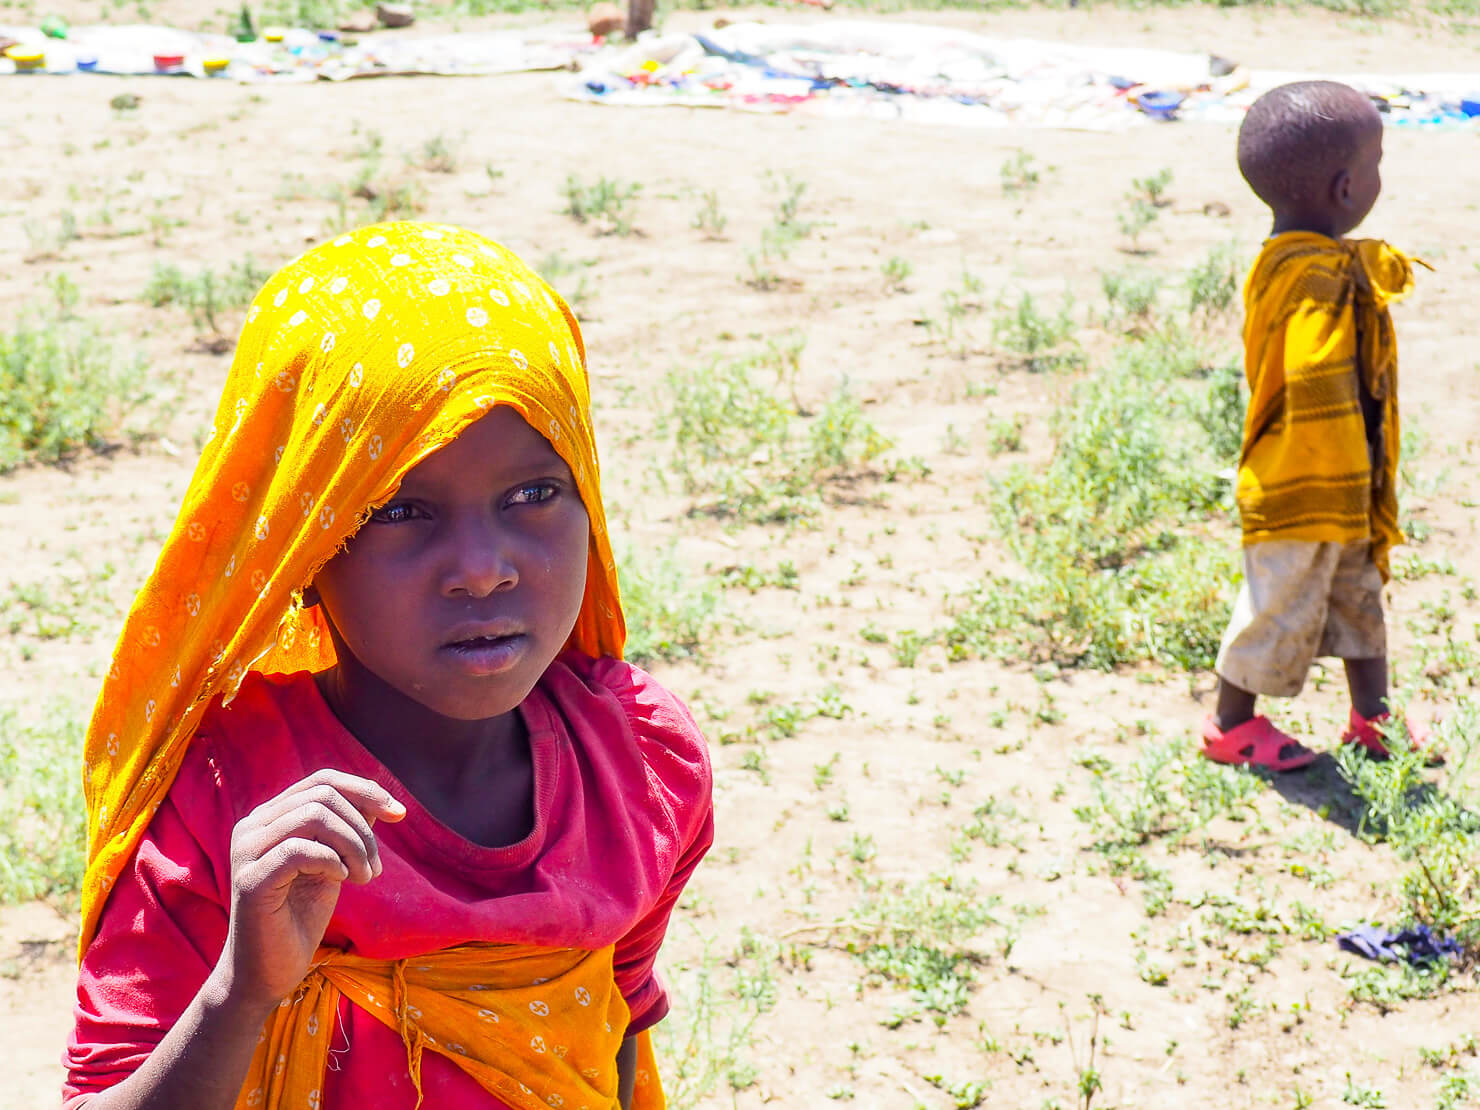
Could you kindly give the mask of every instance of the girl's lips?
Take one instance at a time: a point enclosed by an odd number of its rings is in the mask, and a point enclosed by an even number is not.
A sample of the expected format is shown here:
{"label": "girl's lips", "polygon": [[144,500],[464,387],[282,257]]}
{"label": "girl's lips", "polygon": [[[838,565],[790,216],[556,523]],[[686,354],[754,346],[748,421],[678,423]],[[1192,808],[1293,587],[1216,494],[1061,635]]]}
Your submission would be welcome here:
{"label": "girl's lips", "polygon": [[528,647],[528,640],[524,633],[504,636],[478,637],[457,641],[444,645],[441,651],[452,659],[459,668],[469,675],[479,676],[498,674],[511,668],[519,662]]}

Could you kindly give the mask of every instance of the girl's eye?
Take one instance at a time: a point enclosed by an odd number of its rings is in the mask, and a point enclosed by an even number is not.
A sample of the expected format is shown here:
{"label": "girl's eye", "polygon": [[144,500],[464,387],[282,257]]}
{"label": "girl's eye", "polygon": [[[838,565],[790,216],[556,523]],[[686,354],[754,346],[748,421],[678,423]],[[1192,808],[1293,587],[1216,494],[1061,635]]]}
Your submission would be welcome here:
{"label": "girl's eye", "polygon": [[416,512],[414,506],[406,503],[393,503],[375,510],[369,518],[373,523],[394,524],[407,522],[415,518]]}
{"label": "girl's eye", "polygon": [[511,494],[508,500],[508,504],[537,504],[545,502],[557,496],[559,491],[554,482],[531,482],[516,488]]}

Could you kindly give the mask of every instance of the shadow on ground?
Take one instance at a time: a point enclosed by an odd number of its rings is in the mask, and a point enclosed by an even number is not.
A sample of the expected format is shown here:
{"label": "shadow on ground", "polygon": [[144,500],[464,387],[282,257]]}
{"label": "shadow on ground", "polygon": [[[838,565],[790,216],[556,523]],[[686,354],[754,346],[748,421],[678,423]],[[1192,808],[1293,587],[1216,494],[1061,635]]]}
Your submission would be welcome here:
{"label": "shadow on ground", "polygon": [[1355,788],[1342,774],[1335,758],[1330,753],[1323,753],[1312,763],[1299,771],[1278,773],[1255,769],[1256,773],[1287,801],[1307,808],[1351,834],[1357,835],[1368,812],[1368,805]]}

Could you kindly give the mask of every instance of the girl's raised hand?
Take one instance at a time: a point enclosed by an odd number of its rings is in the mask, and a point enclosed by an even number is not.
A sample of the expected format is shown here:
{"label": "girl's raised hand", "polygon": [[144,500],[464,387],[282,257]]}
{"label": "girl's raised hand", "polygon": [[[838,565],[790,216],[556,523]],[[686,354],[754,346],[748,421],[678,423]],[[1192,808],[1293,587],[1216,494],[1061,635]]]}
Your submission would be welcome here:
{"label": "girl's raised hand", "polygon": [[227,976],[227,989],[240,1001],[267,1009],[292,992],[303,978],[320,943],[345,880],[365,884],[380,873],[381,865],[372,825],[377,820],[399,821],[407,811],[383,787],[368,779],[337,770],[322,769],[296,783],[258,807],[234,826],[231,843],[232,897],[228,938],[219,970]]}

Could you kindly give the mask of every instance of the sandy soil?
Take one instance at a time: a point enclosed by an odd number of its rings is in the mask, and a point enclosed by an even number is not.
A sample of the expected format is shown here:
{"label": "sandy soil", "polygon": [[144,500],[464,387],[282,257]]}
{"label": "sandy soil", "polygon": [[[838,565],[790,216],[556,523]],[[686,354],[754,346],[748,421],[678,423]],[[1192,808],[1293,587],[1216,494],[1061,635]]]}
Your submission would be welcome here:
{"label": "sandy soil", "polygon": [[[726,622],[700,661],[654,668],[694,704],[715,739],[719,843],[686,899],[664,958],[681,987],[707,965],[722,991],[718,1029],[745,1012],[729,988],[736,970],[771,982],[776,1002],[737,1042],[755,1073],[734,1093],[724,1081],[704,1105],[817,1107],[830,1097],[870,1108],[956,1105],[933,1081],[989,1083],[988,1106],[1071,1106],[1091,1027],[1091,993],[1102,996],[1096,1107],[1337,1106],[1354,1081],[1382,1088],[1391,1107],[1430,1105],[1438,1078],[1417,1056],[1475,1028],[1474,993],[1406,1004],[1388,1015],[1348,1004],[1335,945],[1292,938],[1262,971],[1231,951],[1189,955],[1163,987],[1143,981],[1132,954],[1148,934],[1163,948],[1203,919],[1182,903],[1169,920],[1149,921],[1134,886],[1105,874],[1073,809],[1091,796],[1086,752],[1123,764],[1135,755],[1134,721],[1171,736],[1194,728],[1212,683],[1156,672],[1036,674],[1024,664],[950,663],[933,647],[908,669],[865,633],[938,627],[948,596],[1003,559],[983,509],[990,476],[1014,460],[986,452],[991,419],[1024,413],[1028,460],[1047,457],[1046,417],[1064,398],[1062,382],[1003,368],[985,338],[958,358],[917,327],[969,266],[993,297],[1023,290],[1098,305],[1099,271],[1128,265],[1114,215],[1132,178],[1170,166],[1173,196],[1141,264],[1174,275],[1228,240],[1248,254],[1266,230],[1264,213],[1236,175],[1229,129],[1172,124],[1116,135],[1024,130],[982,132],[684,110],[624,111],[559,101],[543,75],[256,88],[182,81],[86,79],[6,81],[0,201],[0,320],[43,295],[47,277],[66,272],[82,289],[80,310],[145,351],[159,380],[180,391],[178,410],[144,447],[0,477],[7,541],[0,588],[41,582],[77,620],[72,635],[47,639],[0,628],[0,702],[26,713],[85,712],[123,611],[170,523],[227,362],[198,349],[185,314],[140,301],[153,264],[280,263],[326,233],[337,213],[323,190],[348,182],[368,130],[383,134],[389,169],[419,184],[428,215],[482,229],[538,262],[558,254],[582,298],[614,526],[638,550],[673,551],[692,572],[793,561],[801,590],[728,591]],[[863,482],[810,530],[731,529],[699,517],[659,479],[668,459],[642,398],[660,391],[665,371],[752,350],[791,328],[807,337],[800,388],[814,402],[847,378],[900,457],[922,456],[932,473],[917,483]],[[1383,198],[1364,231],[1412,248],[1437,266],[1400,314],[1406,414],[1429,435],[1425,471],[1448,476],[1418,507],[1431,532],[1422,554],[1453,561],[1457,576],[1400,585],[1392,597],[1396,658],[1412,644],[1404,619],[1480,570],[1472,516],[1480,384],[1476,375],[1474,134],[1389,132]],[[1434,28],[1240,10],[1028,12],[941,18],[986,30],[1223,53],[1266,67],[1480,72],[1473,39]],[[948,869],[999,902],[1018,939],[1003,953],[1000,929],[983,930],[984,961],[966,1012],[943,1023],[883,1024],[904,993],[862,981],[847,938],[861,896],[852,854],[860,836],[873,838],[870,879],[888,885]],[[1216,827],[1221,852],[1168,857],[1178,889],[1315,902],[1331,923],[1390,914],[1396,861],[1324,819],[1288,784],[1259,798],[1258,821]],[[36,905],[0,908],[0,1040],[9,1063],[0,1108],[52,1103],[69,1019],[71,910]],[[821,225],[784,266],[787,286],[762,293],[740,280],[777,199],[766,174],[806,181],[805,212]],[[567,174],[643,182],[634,238],[598,237],[560,213]],[[765,776],[744,768],[757,742],[718,743],[758,719],[759,690],[775,705],[810,704],[831,684],[852,710],[765,745]],[[1017,809],[1003,842],[952,862],[950,847],[977,808],[993,800]],[[1292,715],[1323,745],[1346,712],[1334,675],[1307,692]],[[998,167],[1020,149],[1051,170],[1029,198],[1004,197]],[[455,141],[456,172],[429,173],[401,164],[438,132]],[[703,190],[715,190],[729,220],[724,239],[707,240],[689,225]],[[51,257],[21,260],[67,210],[83,233]],[[1312,846],[1299,859],[1334,876],[1313,889],[1272,846],[1297,835]],[[907,292],[887,292],[879,267],[895,255],[913,265]],[[735,955],[744,930],[777,941],[777,959]],[[153,15],[194,24],[199,5],[168,0]],[[142,98],[136,113],[115,114],[108,100],[126,90]],[[1256,1005],[1229,1020],[1244,985]],[[718,1032],[694,1050],[723,1056]],[[1465,629],[1476,606],[1454,596]],[[826,814],[846,799],[848,821]]]}

